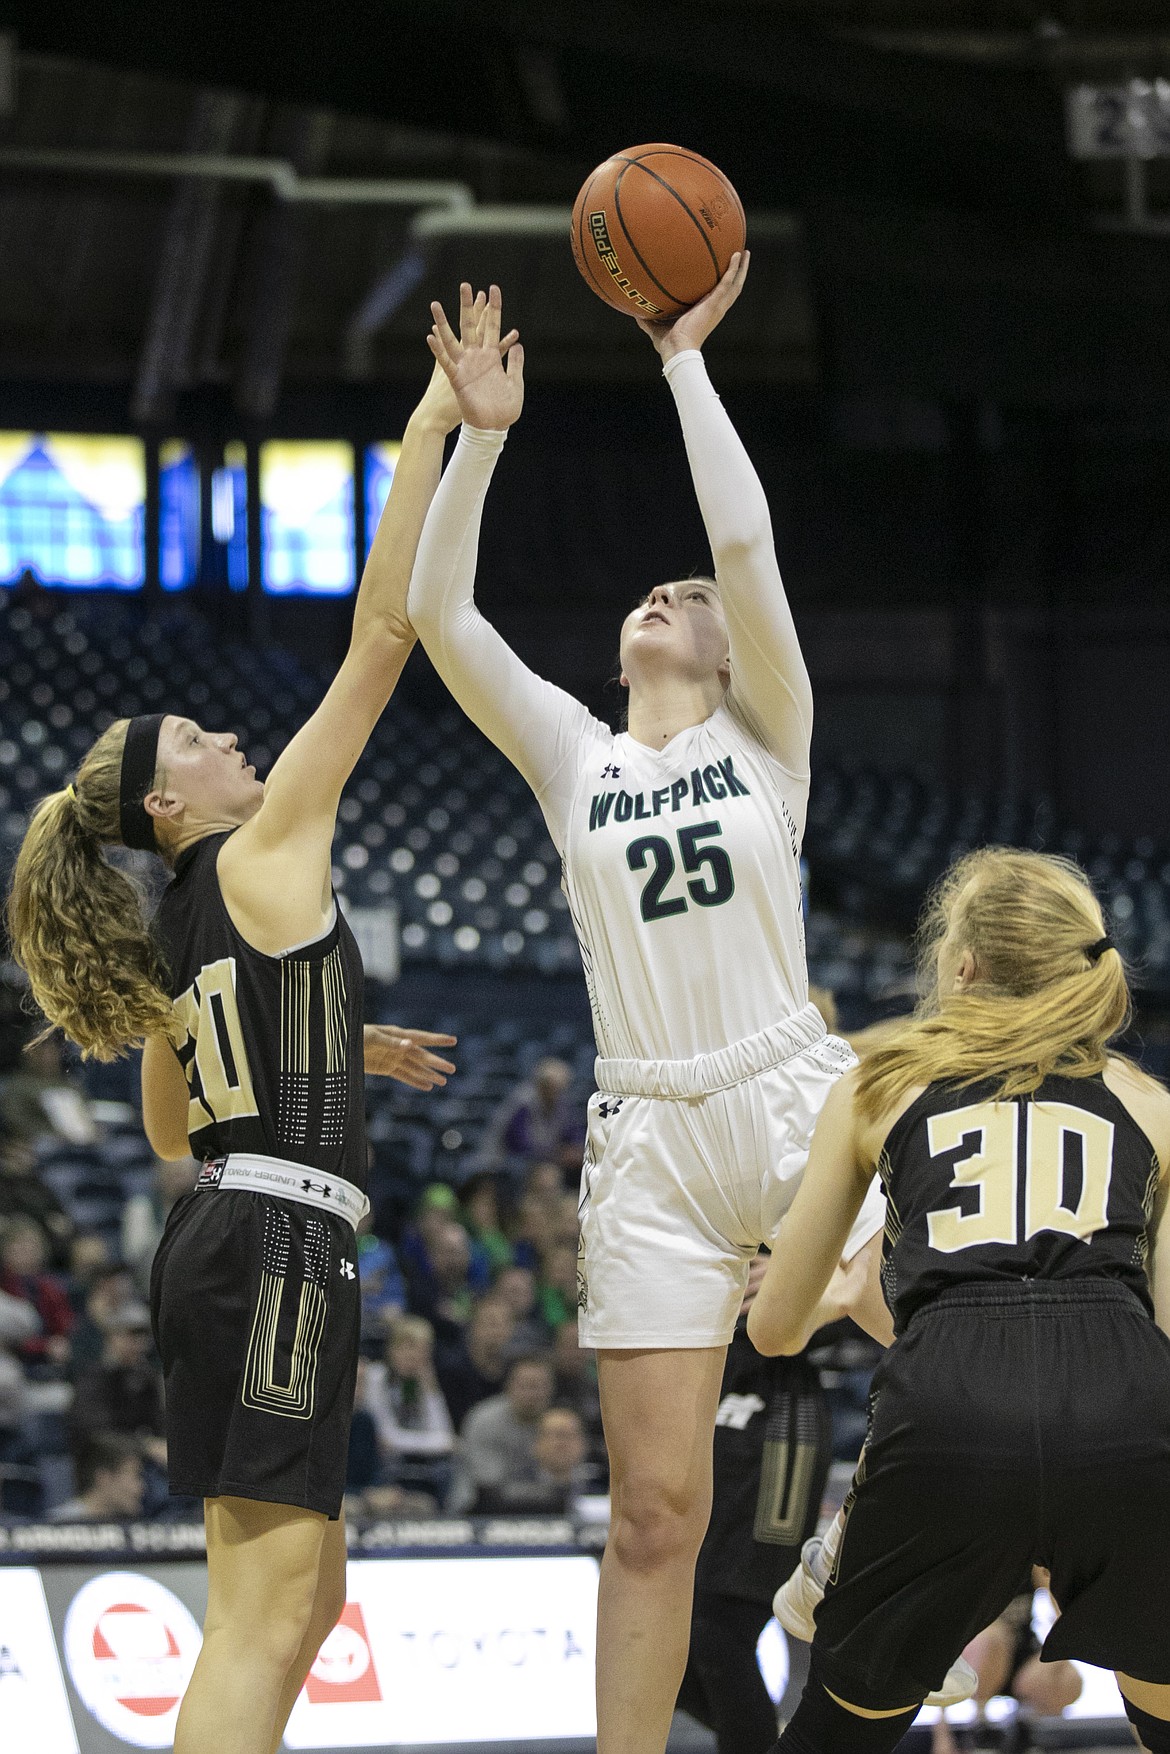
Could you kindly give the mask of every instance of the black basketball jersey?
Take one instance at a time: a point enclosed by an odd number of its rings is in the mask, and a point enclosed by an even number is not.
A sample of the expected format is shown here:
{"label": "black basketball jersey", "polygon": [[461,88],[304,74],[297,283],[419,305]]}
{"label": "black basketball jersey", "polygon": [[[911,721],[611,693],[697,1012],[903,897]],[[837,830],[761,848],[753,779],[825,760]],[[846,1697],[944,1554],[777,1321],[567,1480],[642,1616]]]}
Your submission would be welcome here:
{"label": "black basketball jersey", "polygon": [[1146,1269],[1149,1225],[1161,1170],[1153,1146],[1126,1108],[1100,1078],[1049,1077],[1032,1096],[995,1101],[993,1081],[959,1088],[938,1083],[928,1087],[896,1122],[886,1140],[878,1166],[888,1203],[882,1270],[885,1292],[899,1334],[914,1311],[941,1291],[962,1284],[1108,1277],[1129,1284],[1153,1314]]}
{"label": "black basketball jersey", "polygon": [[175,1044],[190,1087],[189,1134],[192,1154],[205,1160],[240,1151],[278,1157],[341,1177],[364,1189],[367,1177],[364,1099],[362,964],[356,942],[339,908],[332,928],[319,939],[275,957],[247,945],[231,921],[219,885],[216,860],[227,834],[208,836],[181,854],[152,925],[169,971],[176,1016]]}

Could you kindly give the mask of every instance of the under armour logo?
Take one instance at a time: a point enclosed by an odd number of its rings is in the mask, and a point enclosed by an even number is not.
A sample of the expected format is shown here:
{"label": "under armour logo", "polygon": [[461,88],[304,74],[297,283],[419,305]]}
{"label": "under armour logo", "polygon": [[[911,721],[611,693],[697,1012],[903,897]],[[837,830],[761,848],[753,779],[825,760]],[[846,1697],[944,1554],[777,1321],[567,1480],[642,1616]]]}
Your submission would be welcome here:
{"label": "under armour logo", "polygon": [[343,1258],[340,1262],[340,1267],[341,1275],[350,1280],[355,1279],[355,1266],[353,1262]]}
{"label": "under armour logo", "polygon": [[603,1098],[599,1106],[599,1114],[603,1119],[607,1119],[612,1115],[617,1114],[623,1105],[625,1099],[620,1097],[615,1099]]}
{"label": "under armour logo", "polygon": [[621,768],[619,765],[608,764],[601,770],[601,775],[602,779],[611,777],[615,779],[620,778]]}
{"label": "under armour logo", "polygon": [[307,1193],[315,1193],[325,1198],[331,1197],[333,1191],[329,1183],[316,1183],[307,1178],[301,1182],[302,1190]]}

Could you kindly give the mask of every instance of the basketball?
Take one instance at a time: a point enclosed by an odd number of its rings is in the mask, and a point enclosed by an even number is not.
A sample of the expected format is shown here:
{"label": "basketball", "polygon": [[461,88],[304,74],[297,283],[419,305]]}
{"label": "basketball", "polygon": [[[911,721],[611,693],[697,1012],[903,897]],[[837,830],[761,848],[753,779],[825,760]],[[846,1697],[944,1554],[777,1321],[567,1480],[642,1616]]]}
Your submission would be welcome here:
{"label": "basketball", "polygon": [[591,173],[576,197],[572,221],[572,247],[578,269],[597,295],[618,310],[653,320],[668,320],[683,312],[711,292],[746,239],[743,207],[732,184],[715,165],[698,154],[670,144],[651,143],[614,154]]}

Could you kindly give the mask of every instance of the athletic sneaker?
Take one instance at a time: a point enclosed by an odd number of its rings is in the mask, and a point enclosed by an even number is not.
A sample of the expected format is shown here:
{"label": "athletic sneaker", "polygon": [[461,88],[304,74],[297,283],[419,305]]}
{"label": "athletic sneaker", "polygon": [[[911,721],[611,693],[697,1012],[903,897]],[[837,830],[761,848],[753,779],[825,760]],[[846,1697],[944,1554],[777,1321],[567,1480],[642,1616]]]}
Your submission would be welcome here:
{"label": "athletic sneaker", "polygon": [[[773,1600],[773,1612],[785,1633],[811,1644],[814,1634],[814,1612],[824,1595],[825,1585],[818,1575],[817,1563],[822,1545],[820,1537],[814,1536],[804,1543],[801,1554],[801,1563],[776,1593]],[[976,1690],[978,1679],[976,1671],[960,1656],[951,1666],[941,1687],[927,1696],[926,1704],[937,1707],[948,1707],[968,1699]]]}

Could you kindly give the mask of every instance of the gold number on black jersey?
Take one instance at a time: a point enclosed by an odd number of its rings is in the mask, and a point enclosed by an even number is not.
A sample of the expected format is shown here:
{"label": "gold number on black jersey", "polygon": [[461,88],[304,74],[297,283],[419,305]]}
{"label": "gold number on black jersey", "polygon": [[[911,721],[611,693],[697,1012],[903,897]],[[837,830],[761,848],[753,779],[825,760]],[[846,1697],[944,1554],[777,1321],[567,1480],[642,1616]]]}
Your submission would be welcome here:
{"label": "gold number on black jersey", "polygon": [[[1022,1173],[1024,1189],[1023,1236],[1018,1216],[1019,1162],[1018,1102],[984,1102],[928,1117],[928,1148],[933,1158],[959,1148],[966,1136],[977,1135],[976,1148],[954,1165],[951,1187],[978,1190],[978,1207],[968,1213],[955,1205],[927,1214],[929,1246],[947,1254],[982,1244],[1015,1244],[1044,1231],[1056,1231],[1086,1240],[1106,1226],[1113,1157],[1114,1125],[1095,1113],[1059,1102],[1029,1102]],[[1080,1190],[1074,1205],[1066,1204],[1066,1143],[1079,1140]]]}
{"label": "gold number on black jersey", "polygon": [[175,1044],[191,1090],[188,1129],[191,1134],[214,1122],[222,1122],[258,1114],[251,1075],[235,993],[235,958],[229,957],[204,966],[196,980],[174,1002],[176,1018],[187,1039]]}

